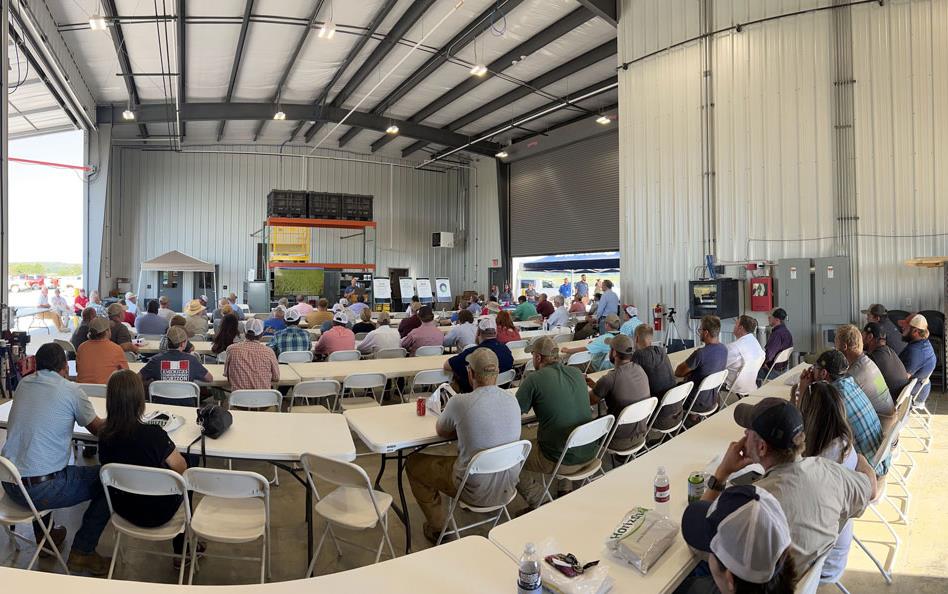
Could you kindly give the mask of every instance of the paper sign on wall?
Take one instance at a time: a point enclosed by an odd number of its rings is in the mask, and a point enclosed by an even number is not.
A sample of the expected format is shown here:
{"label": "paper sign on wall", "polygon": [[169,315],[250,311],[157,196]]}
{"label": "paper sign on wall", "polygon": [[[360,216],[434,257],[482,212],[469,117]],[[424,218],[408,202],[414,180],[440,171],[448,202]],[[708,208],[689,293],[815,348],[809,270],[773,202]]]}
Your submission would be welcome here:
{"label": "paper sign on wall", "polygon": [[797,279],[797,268],[795,267],[790,267],[790,276],[791,280],[793,280]]}
{"label": "paper sign on wall", "polygon": [[833,266],[827,266],[827,272],[826,270],[827,278],[829,279],[833,279],[834,277],[834,270]]}
{"label": "paper sign on wall", "polygon": [[436,293],[438,301],[450,301],[452,296],[449,279],[443,278],[436,278]]}
{"label": "paper sign on wall", "polygon": [[374,278],[372,282],[374,298],[377,299],[391,299],[391,290],[390,279],[386,278]]}
{"label": "paper sign on wall", "polygon": [[433,299],[431,284],[429,278],[417,278],[416,281],[417,295],[422,303],[430,303]]}
{"label": "paper sign on wall", "polygon": [[414,296],[414,282],[412,278],[404,277],[399,277],[399,284],[401,296],[401,300],[406,303],[410,301],[412,296]]}

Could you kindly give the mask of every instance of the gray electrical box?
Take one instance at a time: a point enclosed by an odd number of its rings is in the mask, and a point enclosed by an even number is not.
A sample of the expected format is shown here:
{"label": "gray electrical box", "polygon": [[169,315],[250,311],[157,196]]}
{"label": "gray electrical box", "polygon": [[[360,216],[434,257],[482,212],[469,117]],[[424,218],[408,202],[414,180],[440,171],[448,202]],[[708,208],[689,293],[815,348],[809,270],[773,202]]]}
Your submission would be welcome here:
{"label": "gray electrical box", "polygon": [[817,325],[830,324],[836,325],[850,323],[852,314],[851,293],[850,262],[848,257],[827,257],[814,259],[815,268],[814,277],[814,320]]}
{"label": "gray electrical box", "polygon": [[787,313],[786,325],[793,335],[795,351],[806,352],[813,352],[813,337],[814,331],[812,305],[813,297],[812,280],[810,272],[811,260],[807,258],[801,259],[782,259],[777,262],[776,273],[776,286],[775,290],[776,306],[784,309]]}
{"label": "gray electrical box", "polygon": [[245,281],[243,285],[243,291],[245,300],[251,312],[258,313],[265,313],[270,311],[270,290],[268,281],[253,281],[251,282]]}

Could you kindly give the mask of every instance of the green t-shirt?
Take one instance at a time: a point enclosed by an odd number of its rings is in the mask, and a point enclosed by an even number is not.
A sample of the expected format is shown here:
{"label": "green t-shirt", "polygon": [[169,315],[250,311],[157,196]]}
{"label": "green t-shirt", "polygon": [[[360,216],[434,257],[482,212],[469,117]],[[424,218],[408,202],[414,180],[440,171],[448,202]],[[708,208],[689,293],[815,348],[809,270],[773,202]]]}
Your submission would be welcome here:
{"label": "green t-shirt", "polygon": [[534,316],[538,315],[537,309],[533,303],[527,300],[526,302],[519,304],[516,308],[513,315],[515,321],[524,321]]}
{"label": "green t-shirt", "polygon": [[[533,409],[539,424],[537,438],[538,445],[545,458],[554,462],[558,460],[572,430],[592,419],[587,385],[581,373],[576,369],[557,363],[528,374],[518,389],[516,395],[523,413]],[[567,452],[563,460],[563,465],[575,465],[587,462],[595,456],[599,445],[598,441],[582,446],[573,448]]]}

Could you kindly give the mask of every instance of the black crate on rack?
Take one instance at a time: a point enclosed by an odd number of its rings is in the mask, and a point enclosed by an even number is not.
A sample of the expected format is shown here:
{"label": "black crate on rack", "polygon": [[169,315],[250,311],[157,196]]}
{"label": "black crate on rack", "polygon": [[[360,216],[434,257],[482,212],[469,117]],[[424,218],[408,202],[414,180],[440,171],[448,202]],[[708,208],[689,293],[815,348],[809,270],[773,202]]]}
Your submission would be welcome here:
{"label": "black crate on rack", "polygon": [[269,194],[267,200],[267,215],[273,217],[306,218],[308,205],[307,192],[300,191],[278,190],[272,190]]}
{"label": "black crate on rack", "polygon": [[308,217],[312,219],[336,219],[343,218],[340,212],[341,196],[337,194],[321,192],[308,192]]}
{"label": "black crate on rack", "polygon": [[373,220],[372,196],[352,195],[342,195],[340,211],[342,219],[348,220],[369,221]]}

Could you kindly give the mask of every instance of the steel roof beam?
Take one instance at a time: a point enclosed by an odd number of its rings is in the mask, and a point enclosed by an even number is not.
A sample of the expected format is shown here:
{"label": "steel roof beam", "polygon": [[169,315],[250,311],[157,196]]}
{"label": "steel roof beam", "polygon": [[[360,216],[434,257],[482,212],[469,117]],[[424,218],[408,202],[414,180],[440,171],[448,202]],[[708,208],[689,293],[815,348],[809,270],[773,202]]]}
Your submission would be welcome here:
{"label": "steel roof beam", "polygon": [[[116,52],[121,72],[127,76],[123,76],[130,103],[134,109],[140,102],[139,93],[133,76],[130,76],[133,71],[131,65],[123,32],[120,24],[113,20],[118,18],[117,9],[114,0],[101,0],[101,5],[106,18],[111,24],[111,32],[110,37]],[[142,137],[147,138],[148,134],[147,126],[139,123],[139,130]]]}
{"label": "steel roof beam", "polygon": [[614,27],[618,27],[618,8],[616,0],[578,0],[579,3],[595,15],[601,18]]}
{"label": "steel roof beam", "polygon": [[[186,16],[186,5],[185,0],[177,0],[177,33],[176,35],[177,47],[178,74],[177,79],[177,96],[179,105],[187,102],[187,90],[186,69],[187,65]],[[184,122],[181,122],[179,131],[179,142],[183,140],[186,135],[186,126]]]}
{"label": "steel roof beam", "polygon": [[[233,63],[227,91],[224,101],[228,103],[232,100],[236,82],[244,49],[251,16],[254,4],[254,0],[247,0],[244,13]],[[226,120],[221,120],[217,132],[217,143],[222,141]]]}

